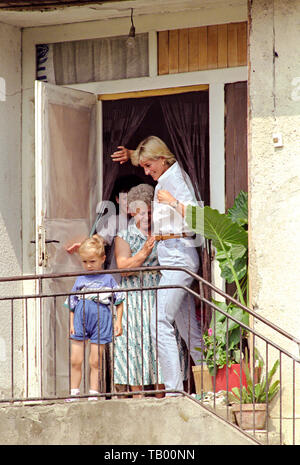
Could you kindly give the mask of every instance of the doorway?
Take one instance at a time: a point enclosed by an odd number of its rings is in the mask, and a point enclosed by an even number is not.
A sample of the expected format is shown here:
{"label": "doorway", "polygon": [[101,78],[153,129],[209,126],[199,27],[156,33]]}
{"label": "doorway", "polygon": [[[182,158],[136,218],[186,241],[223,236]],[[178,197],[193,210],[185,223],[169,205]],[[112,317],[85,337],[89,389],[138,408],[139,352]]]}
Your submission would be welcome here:
{"label": "doorway", "polygon": [[[109,199],[113,185],[117,178],[129,174],[136,174],[148,183],[153,183],[152,179],[144,174],[143,170],[128,163],[116,166],[111,162],[110,155],[121,145],[134,150],[142,140],[151,135],[161,138],[167,145],[181,166],[190,176],[198,199],[209,205],[210,201],[209,146],[209,100],[208,89],[202,91],[186,92],[167,95],[160,95],[145,97],[103,101],[102,105],[103,123],[103,178],[107,184],[103,186],[103,199]],[[129,121],[128,111],[133,122]]]}
{"label": "doorway", "polygon": [[[110,159],[110,155],[120,145],[134,150],[142,140],[151,135],[157,136],[164,141],[174,155],[181,166],[189,175],[193,183],[198,200],[203,200],[208,206],[210,189],[209,180],[209,111],[208,90],[169,95],[135,98],[102,102],[103,128],[103,180],[108,185],[103,185],[103,199],[109,199],[110,192],[107,186],[113,186],[121,176],[134,174],[140,177],[145,183],[156,185],[150,176],[145,176],[143,168],[133,166],[130,162],[121,165],[113,163]],[[210,280],[210,262],[207,258],[207,249],[200,248],[199,252],[200,258],[200,268],[199,272],[205,279]],[[211,315],[199,304],[197,308],[197,313],[202,325],[207,325]],[[109,359],[110,355],[107,350],[107,369],[106,374],[107,386],[110,385]],[[128,111],[132,112],[131,117],[136,119],[134,128],[128,120]],[[116,139],[112,148],[112,133],[115,133]],[[125,126],[130,136],[125,134]],[[123,131],[123,138],[119,137]],[[136,106],[136,111],[131,108]],[[191,374],[190,379],[194,379]]]}
{"label": "doorway", "polygon": [[[128,163],[121,165],[112,162],[110,156],[119,146],[124,146],[130,149],[135,149],[142,140],[151,135],[161,138],[167,145],[180,165],[189,175],[193,184],[197,199],[203,201],[204,205],[210,205],[209,114],[209,90],[207,86],[205,90],[196,90],[178,93],[178,89],[174,89],[176,93],[167,95],[153,95],[148,97],[124,98],[102,102],[103,130],[103,193],[103,200],[114,200],[110,196],[118,177],[133,174],[138,175],[146,183],[155,184],[150,176],[145,176],[143,169]],[[209,243],[206,247],[200,247],[199,252],[200,264],[199,273],[207,281],[211,282],[211,265]],[[208,310],[204,317],[204,326],[208,324],[210,317]],[[205,296],[209,298],[208,289]]]}

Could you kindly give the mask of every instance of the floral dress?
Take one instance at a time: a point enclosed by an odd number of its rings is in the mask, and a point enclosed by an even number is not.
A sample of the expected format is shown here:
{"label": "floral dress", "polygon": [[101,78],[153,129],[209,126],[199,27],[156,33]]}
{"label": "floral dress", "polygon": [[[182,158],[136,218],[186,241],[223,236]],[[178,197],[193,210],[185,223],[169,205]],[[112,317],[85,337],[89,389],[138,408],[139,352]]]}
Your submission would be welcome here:
{"label": "floral dress", "polygon": [[[157,384],[155,383],[163,384],[163,381],[159,365],[156,361],[156,348],[151,336],[151,320],[152,314],[156,307],[156,290],[145,290],[141,291],[131,291],[125,292],[125,300],[123,303],[123,317],[122,322],[123,332],[122,336],[116,337],[114,343],[114,384],[118,384],[135,386]],[[155,271],[140,272],[133,275],[122,277],[121,284],[121,288],[139,288],[143,279],[143,287],[149,287],[158,286],[161,276],[159,272]],[[147,239],[137,227],[135,224],[130,224],[127,230],[120,231],[117,235],[129,244],[133,256],[142,249]],[[143,267],[159,266],[157,255],[157,244],[156,242],[150,254],[143,263]],[[175,328],[180,348],[180,358],[185,371],[187,366],[187,355],[183,350],[181,338]]]}

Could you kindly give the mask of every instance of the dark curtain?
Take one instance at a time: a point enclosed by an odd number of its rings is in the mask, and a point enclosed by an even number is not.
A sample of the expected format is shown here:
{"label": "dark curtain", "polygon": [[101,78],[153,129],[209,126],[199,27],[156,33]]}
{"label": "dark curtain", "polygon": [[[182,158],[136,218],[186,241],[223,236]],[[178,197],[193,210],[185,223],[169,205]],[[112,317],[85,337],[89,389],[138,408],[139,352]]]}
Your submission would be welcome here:
{"label": "dark curtain", "polygon": [[[209,99],[208,92],[202,91],[160,97],[160,103],[173,146],[174,154],[178,162],[181,166],[190,176],[198,200],[202,200],[205,205],[209,205],[210,201],[209,164]],[[200,249],[199,252],[201,267],[200,272],[204,279],[211,282],[211,273],[210,244],[206,240],[206,246]],[[211,311],[208,306],[204,305],[199,302],[197,309],[198,316],[205,329],[208,327],[211,317]],[[210,289],[206,286],[201,286],[200,292],[205,298],[210,299]]]}
{"label": "dark curtain", "polygon": [[189,175],[193,184],[198,200],[203,200],[206,205],[209,205],[209,117],[208,92],[202,91],[160,97],[160,103],[173,146],[175,156],[179,163]]}
{"label": "dark curtain", "polygon": [[110,156],[113,152],[117,150],[117,147],[121,145],[126,147],[129,141],[142,122],[147,112],[151,105],[151,99],[123,99],[125,100],[107,101],[103,102],[103,200],[109,200],[113,187],[120,170],[120,164],[113,162]]}

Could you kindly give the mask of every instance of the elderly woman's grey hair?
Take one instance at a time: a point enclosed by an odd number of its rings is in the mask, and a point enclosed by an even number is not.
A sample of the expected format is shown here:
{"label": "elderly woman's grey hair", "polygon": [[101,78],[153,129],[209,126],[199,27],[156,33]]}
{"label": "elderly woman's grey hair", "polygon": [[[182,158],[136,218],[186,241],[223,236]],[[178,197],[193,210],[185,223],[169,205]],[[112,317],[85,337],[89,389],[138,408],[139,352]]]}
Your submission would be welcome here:
{"label": "elderly woman's grey hair", "polygon": [[148,207],[150,206],[154,196],[154,188],[152,185],[146,184],[140,184],[131,188],[127,195],[127,203],[129,207],[129,210],[135,209],[138,203],[138,202],[142,202],[146,204]]}

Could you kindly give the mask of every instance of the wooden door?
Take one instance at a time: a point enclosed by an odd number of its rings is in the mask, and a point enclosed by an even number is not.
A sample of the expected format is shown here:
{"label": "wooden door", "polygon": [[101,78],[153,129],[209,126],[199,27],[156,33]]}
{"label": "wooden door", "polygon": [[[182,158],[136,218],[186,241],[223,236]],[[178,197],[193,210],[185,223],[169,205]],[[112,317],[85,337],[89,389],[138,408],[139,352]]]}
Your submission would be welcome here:
{"label": "wooden door", "polygon": [[226,211],[233,206],[236,197],[241,190],[248,192],[247,143],[247,82],[238,82],[225,85],[225,190],[226,200],[225,205]]}

